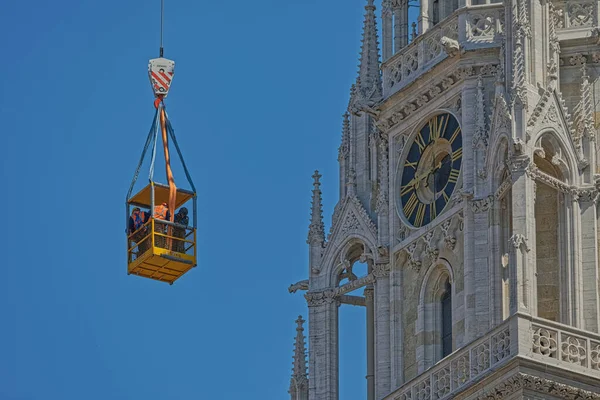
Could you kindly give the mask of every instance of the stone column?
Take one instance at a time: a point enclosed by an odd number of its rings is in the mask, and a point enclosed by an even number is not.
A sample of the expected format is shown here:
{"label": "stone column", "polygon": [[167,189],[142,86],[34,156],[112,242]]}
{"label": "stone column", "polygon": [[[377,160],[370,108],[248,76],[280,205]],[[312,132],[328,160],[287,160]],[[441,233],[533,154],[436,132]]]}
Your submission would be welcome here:
{"label": "stone column", "polygon": [[375,323],[374,312],[374,295],[373,286],[370,285],[365,288],[364,292],[366,308],[366,328],[367,330],[366,335],[367,349],[366,353],[367,357],[367,373],[366,377],[367,383],[367,400],[375,400],[375,386],[374,349],[374,327]]}
{"label": "stone column", "polygon": [[408,0],[400,0],[399,3],[400,3],[399,7],[395,8],[394,13],[396,21],[396,41],[395,52],[397,52],[408,45],[409,39],[409,28],[408,5]]}
{"label": "stone column", "polygon": [[403,272],[398,264],[397,258],[394,255],[390,269],[390,334],[391,356],[391,382],[390,386],[394,388],[398,387],[404,383],[404,351],[403,347],[404,337],[404,325],[403,300],[404,296],[403,287]]}
{"label": "stone column", "polygon": [[[477,227],[473,208],[469,206],[469,202],[465,201],[467,206],[464,212],[464,286],[465,332],[464,343],[468,343],[476,337],[478,323],[475,312],[476,295],[475,274],[475,239]],[[465,81],[462,93],[462,120],[461,127],[463,144],[471,143],[476,129],[477,113],[477,106],[476,108],[478,94],[477,83],[476,79],[467,79]],[[469,151],[463,154],[462,177],[464,191],[472,193],[474,186],[474,177],[475,165],[474,152]]]}
{"label": "stone column", "polygon": [[582,226],[583,221],[579,219],[583,214],[578,200],[580,193],[572,195],[571,207],[567,211],[570,218],[570,229],[572,233],[569,237],[568,244],[568,251],[569,257],[567,263],[570,267],[572,283],[571,288],[571,305],[570,325],[582,329],[584,325],[583,316],[583,311],[585,306],[583,302],[583,282],[581,249],[582,249],[580,238],[582,234]]}
{"label": "stone column", "polygon": [[383,62],[387,61],[394,53],[393,46],[393,13],[392,9],[391,0],[384,0],[382,3],[382,58]]}
{"label": "stone column", "polygon": [[490,299],[491,295],[490,286],[490,282],[493,281],[490,271],[490,251],[491,249],[489,237],[489,214],[494,202],[494,196],[489,196],[482,199],[476,200],[471,203],[473,214],[474,245],[473,252],[474,293],[475,301],[474,307],[475,325],[471,325],[469,331],[478,337],[486,333],[490,328],[491,319],[490,310]]}
{"label": "stone column", "polygon": [[391,358],[390,335],[390,321],[391,317],[390,312],[390,264],[380,264],[375,266],[374,273],[376,277],[375,288],[375,360],[376,364],[375,371],[376,382],[375,391],[375,398],[379,400],[391,392]]}
{"label": "stone column", "polygon": [[509,272],[510,290],[510,314],[522,312],[532,315],[537,315],[537,289],[535,277],[535,234],[534,183],[529,177],[526,172],[530,165],[530,158],[526,155],[518,155],[512,157],[509,161],[513,185],[512,190],[512,215],[513,221],[512,234],[510,238]]}
{"label": "stone column", "polygon": [[422,0],[420,3],[421,7],[420,10],[420,14],[418,18],[418,24],[419,34],[422,34],[428,31],[430,27],[430,14],[431,0]]}
{"label": "stone column", "polygon": [[583,193],[579,200],[581,213],[581,253],[582,275],[582,297],[583,311],[582,319],[584,325],[580,328],[594,332],[599,332],[600,315],[599,302],[599,288],[597,284],[600,278],[598,272],[598,253],[597,246],[598,242],[597,227],[597,191],[591,190]]}
{"label": "stone column", "polygon": [[497,200],[494,204],[491,210],[489,236],[491,239],[489,249],[490,257],[489,262],[491,275],[489,284],[490,298],[490,320],[491,326],[495,326],[503,321],[502,272],[501,263],[503,246],[501,244],[502,238],[500,221],[501,219],[501,200]]}
{"label": "stone column", "polygon": [[338,310],[339,304],[330,291],[323,292],[307,292],[305,296],[307,300],[309,312],[309,399],[317,399],[338,400],[339,377],[338,338]]}

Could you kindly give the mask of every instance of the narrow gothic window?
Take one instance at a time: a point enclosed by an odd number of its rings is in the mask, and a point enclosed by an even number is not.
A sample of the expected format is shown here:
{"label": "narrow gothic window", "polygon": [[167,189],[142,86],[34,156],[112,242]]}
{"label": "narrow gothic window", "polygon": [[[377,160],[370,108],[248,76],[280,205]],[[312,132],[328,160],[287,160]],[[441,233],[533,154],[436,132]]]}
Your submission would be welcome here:
{"label": "narrow gothic window", "polygon": [[440,4],[439,0],[433,0],[432,21],[432,22],[434,25],[440,22]]}
{"label": "narrow gothic window", "polygon": [[442,319],[441,324],[442,332],[441,330],[442,342],[442,359],[448,355],[452,352],[452,323],[451,300],[451,285],[447,279],[445,286],[445,292],[441,299]]}
{"label": "narrow gothic window", "polygon": [[[563,234],[568,230],[568,219],[564,199],[564,195],[555,188],[542,182],[537,182],[535,186],[535,192],[536,262],[537,316],[546,319],[561,322],[561,309],[564,310],[566,298],[560,292],[566,292],[564,283],[566,279],[567,268],[563,267],[568,265],[565,258],[566,251]],[[534,155],[534,162],[540,173],[553,179],[565,182],[564,175],[558,167],[561,154],[560,148],[553,137],[546,135],[539,142],[539,146],[544,150]]]}

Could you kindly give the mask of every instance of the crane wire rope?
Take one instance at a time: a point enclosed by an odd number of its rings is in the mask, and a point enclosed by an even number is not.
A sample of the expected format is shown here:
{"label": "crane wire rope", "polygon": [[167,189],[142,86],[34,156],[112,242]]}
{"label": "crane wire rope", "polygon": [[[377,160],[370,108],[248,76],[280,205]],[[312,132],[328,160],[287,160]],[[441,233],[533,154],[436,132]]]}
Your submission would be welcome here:
{"label": "crane wire rope", "polygon": [[164,0],[161,0],[161,10],[160,35],[160,57],[163,57],[163,29],[164,9]]}

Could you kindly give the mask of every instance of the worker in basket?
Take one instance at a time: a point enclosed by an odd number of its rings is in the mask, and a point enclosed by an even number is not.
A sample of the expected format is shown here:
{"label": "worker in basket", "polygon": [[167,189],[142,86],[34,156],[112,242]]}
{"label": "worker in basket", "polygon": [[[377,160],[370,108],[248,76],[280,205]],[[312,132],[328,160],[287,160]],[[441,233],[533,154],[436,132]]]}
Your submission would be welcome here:
{"label": "worker in basket", "polygon": [[[179,225],[173,229],[173,236],[181,239],[185,238],[186,232],[186,228],[189,224],[188,211],[186,207],[181,207],[174,217],[174,222]],[[185,253],[185,243],[183,240],[179,240],[175,239],[174,247],[174,251],[181,253]]]}
{"label": "worker in basket", "polygon": [[130,218],[129,216],[128,233],[130,239],[138,244],[138,250],[137,255],[139,256],[143,254],[149,248],[149,244],[148,239],[142,240],[146,235],[147,237],[148,230],[147,226],[144,226],[149,219],[150,215],[147,211],[141,211],[139,207],[135,207],[132,211]]}
{"label": "worker in basket", "polygon": [[[170,214],[168,205],[165,201],[161,204],[154,207],[154,215],[155,223],[154,221],[155,228],[155,232],[162,234],[168,234],[167,225],[160,222],[161,220],[166,221],[170,220]],[[155,235],[155,247],[166,248],[166,238],[163,236]]]}

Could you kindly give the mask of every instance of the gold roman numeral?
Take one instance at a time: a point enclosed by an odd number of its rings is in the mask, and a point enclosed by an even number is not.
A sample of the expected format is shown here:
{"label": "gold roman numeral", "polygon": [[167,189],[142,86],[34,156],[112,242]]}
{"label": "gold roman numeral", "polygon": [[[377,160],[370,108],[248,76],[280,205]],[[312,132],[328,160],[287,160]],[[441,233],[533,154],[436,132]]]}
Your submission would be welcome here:
{"label": "gold roman numeral", "polygon": [[418,199],[415,193],[413,192],[408,201],[404,206],[403,209],[405,216],[409,217],[413,212],[418,202]]}
{"label": "gold roman numeral", "polygon": [[438,139],[440,136],[440,131],[437,117],[431,119],[429,123],[430,135],[431,139],[434,140]]}
{"label": "gold roman numeral", "polygon": [[453,168],[450,173],[449,177],[448,182],[455,183],[457,182],[459,175],[459,171]]}
{"label": "gold roman numeral", "polygon": [[413,183],[414,179],[408,183],[408,184],[401,188],[400,195],[403,196],[410,192],[414,187]]}
{"label": "gold roman numeral", "polygon": [[421,134],[421,132],[419,132],[416,137],[415,140],[415,142],[418,146],[421,152],[426,146],[426,144]]}
{"label": "gold roman numeral", "polygon": [[423,221],[425,213],[426,206],[422,203],[420,203],[417,210],[416,215],[415,222],[415,226],[422,226]]}
{"label": "gold roman numeral", "polygon": [[456,129],[449,140],[450,143],[452,144],[458,135],[459,135],[460,131],[460,127],[457,127]]}
{"label": "gold roman numeral", "polygon": [[442,121],[442,129],[441,127],[440,132],[445,132],[447,127],[448,122],[450,118],[448,115],[441,117]]}
{"label": "gold roman numeral", "polygon": [[462,153],[463,153],[462,147],[460,148],[454,152],[453,151],[452,157],[452,161],[456,161],[458,159],[462,157]]}
{"label": "gold roman numeral", "polygon": [[412,162],[408,162],[408,161],[405,163],[405,167],[411,167],[416,170],[418,165],[418,161]]}
{"label": "gold roman numeral", "polygon": [[446,203],[450,200],[450,198],[445,191],[443,192],[442,193],[443,197]]}
{"label": "gold roman numeral", "polygon": [[[435,219],[437,215],[436,207],[436,203],[435,198],[434,200],[430,205],[430,211],[431,219]],[[444,193],[445,195],[445,192]]]}

